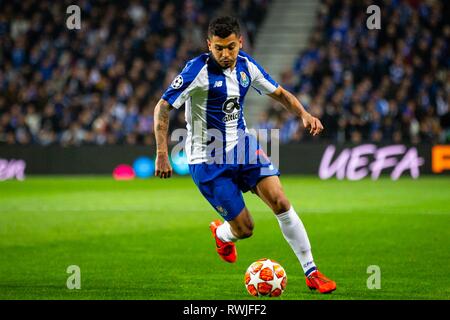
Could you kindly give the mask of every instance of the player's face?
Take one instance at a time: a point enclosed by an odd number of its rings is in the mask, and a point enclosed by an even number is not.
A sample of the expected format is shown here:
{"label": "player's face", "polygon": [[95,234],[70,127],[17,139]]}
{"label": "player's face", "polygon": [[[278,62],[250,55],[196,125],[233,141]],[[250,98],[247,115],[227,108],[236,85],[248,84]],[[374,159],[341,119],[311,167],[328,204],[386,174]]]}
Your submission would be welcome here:
{"label": "player's face", "polygon": [[238,36],[234,33],[225,38],[221,38],[215,35],[208,39],[207,38],[208,47],[214,58],[221,67],[225,69],[230,67],[234,67],[236,62],[239,51],[242,47],[242,36]]}

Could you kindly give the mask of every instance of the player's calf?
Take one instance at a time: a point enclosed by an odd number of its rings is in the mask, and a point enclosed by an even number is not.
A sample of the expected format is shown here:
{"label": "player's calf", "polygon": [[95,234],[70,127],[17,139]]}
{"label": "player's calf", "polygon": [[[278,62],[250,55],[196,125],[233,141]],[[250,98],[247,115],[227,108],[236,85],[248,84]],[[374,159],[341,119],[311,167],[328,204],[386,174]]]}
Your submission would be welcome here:
{"label": "player's calf", "polygon": [[236,228],[233,228],[233,232],[236,236],[239,239],[243,239],[251,237],[253,233],[253,225],[251,228],[239,226],[235,229]]}
{"label": "player's calf", "polygon": [[253,228],[254,226],[253,221],[247,209],[244,207],[237,217],[231,220],[223,223],[219,220],[211,221],[210,228],[211,230],[216,242],[216,250],[219,255],[224,261],[232,263],[236,261],[237,257],[237,252],[235,242],[240,239],[244,239],[250,237],[253,233]]}
{"label": "player's calf", "polygon": [[233,233],[239,239],[243,239],[251,237],[253,233],[254,225],[253,220],[247,208],[245,206],[244,208],[238,216],[229,222],[230,225]]}

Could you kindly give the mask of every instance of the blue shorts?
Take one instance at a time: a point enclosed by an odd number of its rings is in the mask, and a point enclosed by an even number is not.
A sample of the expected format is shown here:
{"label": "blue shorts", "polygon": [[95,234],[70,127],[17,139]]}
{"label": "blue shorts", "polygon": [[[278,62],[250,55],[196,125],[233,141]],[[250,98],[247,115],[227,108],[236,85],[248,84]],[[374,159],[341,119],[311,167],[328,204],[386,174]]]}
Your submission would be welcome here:
{"label": "blue shorts", "polygon": [[199,164],[193,164],[189,165],[190,172],[193,179],[202,194],[221,216],[228,221],[233,220],[243,209],[245,205],[242,192],[253,191],[259,181],[264,178],[269,176],[280,175],[279,171],[272,163],[242,164],[215,164],[201,163]]}

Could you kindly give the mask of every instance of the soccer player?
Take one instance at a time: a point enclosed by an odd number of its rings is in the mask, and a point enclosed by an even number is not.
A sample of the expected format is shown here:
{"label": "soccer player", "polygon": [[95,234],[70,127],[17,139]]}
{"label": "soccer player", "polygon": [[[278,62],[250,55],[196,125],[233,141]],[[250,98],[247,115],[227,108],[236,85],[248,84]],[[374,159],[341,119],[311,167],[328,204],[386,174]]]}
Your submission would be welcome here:
{"label": "soccer player", "polygon": [[[185,105],[185,113],[187,125],[187,135],[185,149],[192,177],[202,194],[224,219],[224,224],[219,220],[211,222],[210,227],[216,242],[217,251],[221,258],[228,262],[235,262],[237,258],[235,242],[251,236],[254,225],[251,215],[243,200],[242,192],[252,191],[268,205],[278,220],[282,233],[299,260],[304,272],[307,286],[322,293],[328,293],[336,290],[336,283],[319,272],[314,262],[308,237],[302,222],[284,193],[279,177],[279,172],[252,138],[246,140],[244,155],[256,144],[256,153],[250,153],[245,160],[237,149],[244,139],[240,133],[247,130],[243,114],[244,98],[250,87],[275,99],[297,115],[312,135],[318,135],[323,129],[321,122],[306,111],[296,97],[277,84],[254,59],[241,50],[243,44],[238,21],[232,17],[226,16],[214,19],[209,23],[207,44],[210,51],[189,61],[165,92],[155,108],[154,116],[157,151],[155,174],[161,178],[171,178],[172,170],[168,156],[168,145],[167,140],[170,110]],[[253,162],[255,154],[263,158]],[[210,132],[221,133],[223,138]],[[211,145],[219,146],[211,151]]]}

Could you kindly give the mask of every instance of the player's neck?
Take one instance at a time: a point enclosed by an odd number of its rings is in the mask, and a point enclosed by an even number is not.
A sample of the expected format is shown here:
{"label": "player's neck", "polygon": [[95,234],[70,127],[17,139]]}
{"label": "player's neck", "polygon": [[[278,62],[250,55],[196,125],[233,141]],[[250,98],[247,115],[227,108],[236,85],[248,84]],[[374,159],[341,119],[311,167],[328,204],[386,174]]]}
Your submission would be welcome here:
{"label": "player's neck", "polygon": [[237,58],[234,62],[232,66],[225,68],[221,66],[213,56],[211,53],[210,56],[211,58],[217,66],[223,71],[228,70],[231,72],[233,71],[237,64]]}
{"label": "player's neck", "polygon": [[237,62],[237,59],[233,64],[233,65],[226,69],[230,69],[228,70],[233,71],[236,66]]}

